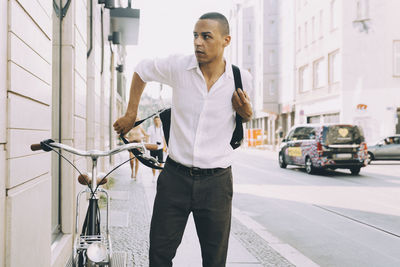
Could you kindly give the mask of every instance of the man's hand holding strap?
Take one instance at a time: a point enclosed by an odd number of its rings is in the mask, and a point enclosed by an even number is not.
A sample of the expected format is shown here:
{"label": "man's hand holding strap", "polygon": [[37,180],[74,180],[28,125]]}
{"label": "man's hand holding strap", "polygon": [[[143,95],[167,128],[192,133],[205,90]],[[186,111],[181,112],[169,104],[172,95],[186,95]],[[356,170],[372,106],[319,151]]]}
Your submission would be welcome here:
{"label": "man's hand holding strap", "polygon": [[250,98],[247,93],[240,88],[233,93],[232,100],[232,102],[234,110],[242,117],[243,122],[247,122],[251,119],[253,114],[252,109]]}

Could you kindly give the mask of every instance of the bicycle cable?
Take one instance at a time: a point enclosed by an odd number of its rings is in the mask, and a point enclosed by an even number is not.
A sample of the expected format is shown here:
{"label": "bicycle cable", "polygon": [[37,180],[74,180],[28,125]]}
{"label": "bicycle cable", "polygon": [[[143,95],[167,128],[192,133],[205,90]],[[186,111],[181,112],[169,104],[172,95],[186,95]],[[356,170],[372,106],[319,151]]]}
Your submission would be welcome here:
{"label": "bicycle cable", "polygon": [[[70,160],[65,157],[58,151],[53,148],[47,144],[43,142],[42,144],[44,145],[49,149],[53,151],[63,158],[69,163],[72,164],[70,165],[76,169],[74,170],[77,170],[80,175],[84,177],[82,173],[79,170]],[[91,197],[92,199],[94,195],[94,191],[91,188],[87,180],[85,179],[84,179],[86,183],[92,194],[91,193],[92,197]]]}
{"label": "bicycle cable", "polygon": [[104,176],[97,185],[96,190],[95,188],[95,192],[99,186],[105,178],[115,170],[121,166],[129,161],[134,159],[136,157],[132,157],[115,167]]}

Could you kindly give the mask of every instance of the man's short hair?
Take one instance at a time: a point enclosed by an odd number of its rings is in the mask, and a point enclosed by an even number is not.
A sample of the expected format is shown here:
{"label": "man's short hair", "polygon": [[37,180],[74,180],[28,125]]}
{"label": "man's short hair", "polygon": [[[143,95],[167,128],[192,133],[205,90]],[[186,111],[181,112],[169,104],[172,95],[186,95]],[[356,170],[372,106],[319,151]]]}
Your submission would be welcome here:
{"label": "man's short hair", "polygon": [[154,121],[156,118],[161,118],[157,115],[155,115],[154,117]]}
{"label": "man's short hair", "polygon": [[222,35],[225,36],[230,34],[229,25],[228,21],[224,15],[220,13],[216,12],[210,12],[202,15],[199,19],[206,19],[215,20],[219,22],[220,26],[220,30]]}

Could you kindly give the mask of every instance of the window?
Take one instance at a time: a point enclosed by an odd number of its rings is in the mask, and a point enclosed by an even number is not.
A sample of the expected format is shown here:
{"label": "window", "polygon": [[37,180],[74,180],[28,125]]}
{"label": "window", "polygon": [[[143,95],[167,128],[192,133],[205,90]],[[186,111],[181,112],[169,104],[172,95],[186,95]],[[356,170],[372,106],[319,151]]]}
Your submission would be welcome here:
{"label": "window", "polygon": [[270,80],[269,83],[269,94],[271,95],[275,95],[276,86],[275,81],[276,80]]}
{"label": "window", "polygon": [[301,28],[299,25],[298,30],[298,51],[302,50],[301,49]]}
{"label": "window", "polygon": [[393,137],[394,143],[395,144],[400,144],[400,137]]}
{"label": "window", "polygon": [[274,50],[270,50],[269,55],[269,62],[270,66],[275,66],[276,64],[276,54]]}
{"label": "window", "polygon": [[334,53],[329,54],[329,83],[331,84],[339,82],[341,78],[341,67],[340,56],[339,51],[332,52]]}
{"label": "window", "polygon": [[359,20],[365,20],[369,18],[369,0],[358,0],[357,2],[356,15],[356,19]]}
{"label": "window", "polygon": [[395,40],[393,43],[393,76],[400,77],[400,40]]}
{"label": "window", "polygon": [[323,36],[323,10],[320,10],[320,15],[319,19],[320,17],[319,24],[319,37],[322,38]]}
{"label": "window", "polygon": [[315,136],[315,129],[311,127],[300,127],[296,128],[291,138],[291,139],[296,140],[309,140],[314,138]]}
{"label": "window", "polygon": [[331,30],[333,30],[337,28],[338,26],[338,14],[339,16],[338,1],[336,0],[332,0],[331,3]]}
{"label": "window", "polygon": [[340,114],[338,113],[333,113],[331,114],[324,114],[323,117],[323,122],[326,123],[339,123],[340,121]]}
{"label": "window", "polygon": [[304,27],[304,47],[307,47],[308,43],[307,34],[308,36],[308,24],[309,23],[305,22]]}
{"label": "window", "polygon": [[312,20],[312,34],[311,32],[312,36],[311,34],[312,42],[316,41],[315,40],[315,18],[313,15]]}
{"label": "window", "polygon": [[314,62],[313,69],[313,87],[317,89],[318,88],[320,88],[324,86],[326,82],[326,77],[325,72],[326,74],[325,67],[325,62],[323,58]]}
{"label": "window", "polygon": [[308,116],[307,119],[307,123],[320,123],[321,121],[321,117],[320,115],[317,115],[313,116]]}
{"label": "window", "polygon": [[309,74],[309,69],[307,65],[302,67],[299,70],[299,92],[305,92],[311,90]]}
{"label": "window", "polygon": [[272,39],[276,37],[276,31],[277,27],[275,22],[274,20],[270,20],[270,25],[269,30],[270,38],[272,38]]}
{"label": "window", "polygon": [[288,141],[292,140],[294,134],[294,130],[291,130],[287,136],[287,138],[286,138]]}
{"label": "window", "polygon": [[359,19],[362,17],[361,12],[362,12],[361,9],[361,2],[359,1],[357,1],[357,10],[356,8],[357,13],[356,18]]}

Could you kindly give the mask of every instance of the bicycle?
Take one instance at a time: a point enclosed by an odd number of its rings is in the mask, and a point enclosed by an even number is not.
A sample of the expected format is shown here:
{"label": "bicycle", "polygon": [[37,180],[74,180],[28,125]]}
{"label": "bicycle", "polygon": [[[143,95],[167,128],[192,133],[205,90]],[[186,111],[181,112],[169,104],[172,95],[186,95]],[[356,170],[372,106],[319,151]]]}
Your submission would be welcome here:
{"label": "bicycle", "polygon": [[[109,226],[110,222],[109,212],[110,208],[110,198],[107,190],[98,187],[101,185],[107,183],[107,176],[124,164],[131,160],[131,158],[118,165],[102,177],[98,177],[97,166],[97,161],[99,157],[109,156],[127,150],[131,151],[138,160],[145,165],[151,168],[162,169],[159,162],[154,158],[145,154],[146,150],[153,150],[157,149],[157,144],[129,143],[123,136],[119,136],[125,144],[108,151],[93,150],[85,151],[77,149],[61,143],[57,143],[50,139],[45,140],[37,144],[31,145],[31,151],[43,150],[47,152],[54,151],[72,165],[79,172],[78,181],[83,185],[87,185],[86,189],[80,191],[77,196],[75,230],[75,238],[73,248],[73,255],[72,262],[74,267],[89,266],[112,266],[112,246]],[[92,159],[92,171],[91,176],[84,174],[69,160],[60,153],[61,150],[80,156],[89,157]],[[83,225],[81,234],[78,233],[79,224],[80,196],[85,193],[90,193],[88,199],[89,203]],[[98,204],[99,193],[103,193],[106,197],[107,201],[106,210],[106,222],[105,233],[101,228],[100,212]]]}

